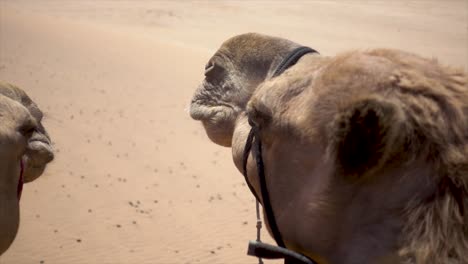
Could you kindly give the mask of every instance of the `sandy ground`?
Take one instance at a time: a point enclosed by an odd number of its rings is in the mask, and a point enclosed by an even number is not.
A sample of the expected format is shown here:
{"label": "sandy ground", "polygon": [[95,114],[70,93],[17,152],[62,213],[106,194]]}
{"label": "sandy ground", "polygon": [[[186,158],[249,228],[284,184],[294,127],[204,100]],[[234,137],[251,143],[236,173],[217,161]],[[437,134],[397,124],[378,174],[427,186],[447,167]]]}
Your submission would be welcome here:
{"label": "sandy ground", "polygon": [[256,263],[255,259],[245,256],[247,241],[255,236],[255,219],[253,198],[231,161],[230,151],[209,142],[201,126],[189,118],[187,108],[191,96],[203,76],[204,64],[224,39],[237,34],[251,31],[281,36],[312,47],[329,56],[350,49],[380,47],[398,48],[437,58],[443,63],[468,68],[468,1],[308,1],[285,3],[278,2],[160,1],[77,1],[0,1],[0,79],[23,87],[47,114],[44,121],[52,137],[57,154],[56,159],[40,179],[25,186],[21,207],[21,224],[18,237],[8,252],[0,258],[2,263]]}

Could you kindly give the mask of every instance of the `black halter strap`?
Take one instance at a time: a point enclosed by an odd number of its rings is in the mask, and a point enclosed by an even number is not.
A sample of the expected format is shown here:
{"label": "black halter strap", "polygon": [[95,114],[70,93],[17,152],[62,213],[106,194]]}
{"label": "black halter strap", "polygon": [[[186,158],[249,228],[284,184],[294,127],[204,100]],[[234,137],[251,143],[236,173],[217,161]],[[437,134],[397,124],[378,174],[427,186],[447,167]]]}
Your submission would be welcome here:
{"label": "black halter strap", "polygon": [[[285,258],[285,263],[303,263],[314,264],[315,262],[300,254],[287,249],[285,245],[275,219],[274,212],[271,203],[267,186],[262,155],[262,146],[258,127],[249,120],[249,123],[252,127],[249,133],[244,150],[243,157],[243,172],[247,185],[258,201],[262,201],[262,205],[264,209],[271,231],[276,242],[280,248],[258,242],[254,242],[250,245],[253,249],[249,248],[249,254],[255,255],[259,257],[270,258]],[[274,72],[273,77],[277,76],[293,65],[303,56],[308,53],[319,53],[313,49],[306,47],[299,47],[291,52],[289,56],[287,56]],[[253,187],[249,181],[247,175],[247,163],[250,152],[252,152],[256,162],[257,173],[259,178],[261,200]]]}
{"label": "black halter strap", "polygon": [[[258,135],[258,130],[254,125],[250,131],[244,152],[244,175],[246,179],[248,185],[250,189],[255,196],[257,201],[261,201],[271,230],[276,243],[281,247],[285,247],[282,237],[276,222],[270,199],[265,176],[263,160],[262,155],[262,145],[260,139]],[[260,190],[262,198],[261,200],[259,199],[258,195],[247,178],[247,160],[251,149],[255,158],[258,177],[259,175]],[[252,150],[252,145],[255,147]]]}
{"label": "black halter strap", "polygon": [[306,54],[311,53],[318,53],[317,51],[313,49],[308,47],[303,46],[293,50],[282,62],[277,68],[272,76],[275,77],[279,75],[285,71],[287,69],[293,65],[296,64],[299,59]]}

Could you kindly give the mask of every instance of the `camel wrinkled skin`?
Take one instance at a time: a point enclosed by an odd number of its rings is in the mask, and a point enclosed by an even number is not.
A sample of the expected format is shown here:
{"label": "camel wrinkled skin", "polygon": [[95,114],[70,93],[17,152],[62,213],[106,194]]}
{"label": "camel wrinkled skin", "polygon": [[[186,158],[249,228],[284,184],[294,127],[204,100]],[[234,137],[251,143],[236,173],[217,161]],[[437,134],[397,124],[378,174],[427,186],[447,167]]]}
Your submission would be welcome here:
{"label": "camel wrinkled skin", "polygon": [[9,247],[15,238],[19,224],[19,200],[17,191],[19,183],[21,160],[24,166],[23,173],[23,178],[24,182],[31,182],[41,175],[49,162],[53,160],[54,156],[49,136],[41,123],[42,117],[42,113],[35,103],[30,99],[24,91],[12,85],[4,83],[0,83],[0,154],[1,158],[0,175],[0,255],[4,253]]}
{"label": "camel wrinkled skin", "polygon": [[[468,79],[465,72],[440,65],[435,61],[402,51],[386,49],[347,52],[334,57],[324,57],[317,54],[306,54],[293,66],[278,77],[271,77],[278,64],[293,50],[301,45],[288,40],[252,33],[233,37],[225,42],[206,65],[205,79],[193,96],[190,112],[193,119],[201,121],[209,138],[215,143],[232,148],[233,160],[238,169],[242,172],[242,154],[250,127],[247,118],[260,128],[267,184],[277,224],[287,247],[308,256],[321,263],[468,263]],[[248,163],[249,180],[258,194],[258,180],[254,160],[250,157]]]}

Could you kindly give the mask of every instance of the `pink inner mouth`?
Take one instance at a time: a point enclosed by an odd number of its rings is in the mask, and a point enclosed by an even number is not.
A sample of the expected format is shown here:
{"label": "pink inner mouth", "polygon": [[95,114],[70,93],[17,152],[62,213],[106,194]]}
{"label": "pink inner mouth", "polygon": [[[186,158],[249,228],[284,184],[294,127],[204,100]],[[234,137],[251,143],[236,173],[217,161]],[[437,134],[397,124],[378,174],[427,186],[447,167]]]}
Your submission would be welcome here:
{"label": "pink inner mouth", "polygon": [[23,178],[24,166],[23,161],[21,158],[20,165],[20,175],[17,190],[17,194],[18,200],[20,200],[23,188],[24,181]]}

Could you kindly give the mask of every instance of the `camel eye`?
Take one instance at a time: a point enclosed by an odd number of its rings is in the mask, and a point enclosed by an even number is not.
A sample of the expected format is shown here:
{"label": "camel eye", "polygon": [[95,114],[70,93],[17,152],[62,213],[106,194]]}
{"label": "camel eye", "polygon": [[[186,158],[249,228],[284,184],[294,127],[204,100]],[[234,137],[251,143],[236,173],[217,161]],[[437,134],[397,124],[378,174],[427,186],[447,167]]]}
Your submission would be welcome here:
{"label": "camel eye", "polygon": [[205,76],[206,76],[215,68],[215,64],[213,62],[209,62],[205,67]]}
{"label": "camel eye", "polygon": [[211,62],[208,62],[205,66],[205,71],[207,71],[211,68],[213,67],[214,63],[210,61]]}

